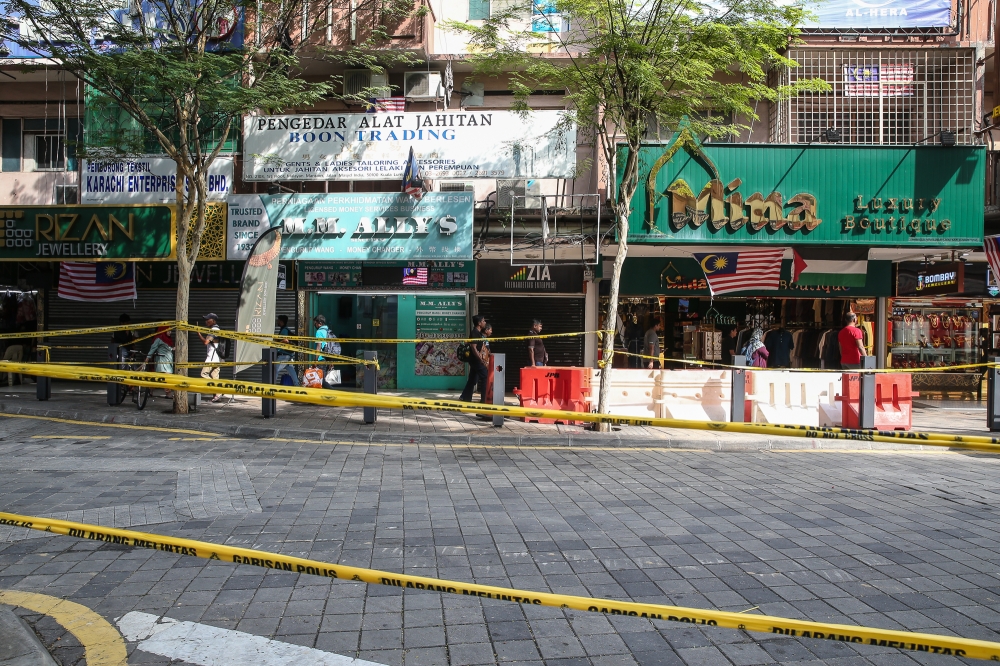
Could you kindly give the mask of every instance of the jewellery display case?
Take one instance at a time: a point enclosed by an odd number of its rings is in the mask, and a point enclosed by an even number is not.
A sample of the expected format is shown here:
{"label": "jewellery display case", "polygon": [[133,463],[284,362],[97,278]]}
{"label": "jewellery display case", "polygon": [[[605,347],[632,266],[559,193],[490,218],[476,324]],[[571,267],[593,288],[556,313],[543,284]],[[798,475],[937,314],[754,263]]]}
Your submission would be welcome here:
{"label": "jewellery display case", "polygon": [[924,368],[972,364],[979,362],[979,333],[982,312],[981,308],[965,307],[938,307],[919,305],[908,306],[897,302],[893,307],[888,334],[891,368]]}

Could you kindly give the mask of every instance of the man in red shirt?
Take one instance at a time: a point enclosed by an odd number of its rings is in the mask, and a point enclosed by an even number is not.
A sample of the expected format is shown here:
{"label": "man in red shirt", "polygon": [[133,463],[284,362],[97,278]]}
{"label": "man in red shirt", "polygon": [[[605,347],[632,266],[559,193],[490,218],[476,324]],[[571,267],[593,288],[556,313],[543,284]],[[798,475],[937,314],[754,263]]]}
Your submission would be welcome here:
{"label": "man in red shirt", "polygon": [[863,332],[856,326],[857,316],[853,311],[846,316],[846,326],[839,332],[838,337],[841,359],[841,365],[843,369],[861,369],[861,358],[867,354],[863,342]]}

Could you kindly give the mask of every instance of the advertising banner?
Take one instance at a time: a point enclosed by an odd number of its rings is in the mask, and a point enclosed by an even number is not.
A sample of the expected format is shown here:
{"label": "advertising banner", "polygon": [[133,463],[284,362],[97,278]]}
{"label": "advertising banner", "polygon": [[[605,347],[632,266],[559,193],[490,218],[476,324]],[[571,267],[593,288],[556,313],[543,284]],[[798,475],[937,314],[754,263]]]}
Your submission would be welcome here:
{"label": "advertising banner", "polygon": [[465,376],[465,364],[458,359],[456,351],[458,342],[433,342],[429,341],[449,338],[460,339],[467,336],[466,297],[462,295],[449,295],[447,296],[417,296],[416,316],[416,338],[426,340],[415,345],[415,363],[414,374],[418,376]]}
{"label": "advertising banner", "polygon": [[824,2],[808,2],[807,7],[813,15],[813,19],[805,22],[804,28],[854,28],[858,29],[873,28],[922,28],[947,27],[951,25],[951,0],[829,0]]}
{"label": "advertising banner", "polygon": [[985,148],[981,146],[897,146],[702,144],[685,128],[670,145],[642,146],[639,157],[640,185],[634,197],[628,239],[632,243],[760,244],[779,245],[826,244],[873,246],[932,246],[977,247],[982,244],[982,202],[984,195]]}
{"label": "advertising banner", "polygon": [[20,206],[0,208],[0,220],[3,224],[3,243],[0,247],[0,261],[104,261],[118,259],[171,260],[175,258],[176,244],[176,221],[172,207],[164,205],[148,206],[113,205],[63,205],[59,206]]}
{"label": "advertising banner", "polygon": [[257,238],[269,228],[280,226],[282,230],[281,258],[292,260],[471,260],[473,232],[473,193],[427,193],[419,201],[403,193],[362,193],[255,195],[230,195],[228,202],[227,241],[227,260],[245,259]]}
{"label": "advertising banner", "polygon": [[[116,203],[139,204],[172,203],[176,202],[176,165],[173,159],[158,157],[142,157],[128,160],[83,160],[82,167],[80,195],[82,204],[107,204]],[[210,167],[207,183],[207,196],[209,201],[225,201],[232,188],[234,177],[234,158],[230,156],[219,156]],[[185,192],[188,186],[185,182]]]}
{"label": "advertising banner", "polygon": [[576,128],[564,122],[564,112],[552,110],[520,113],[501,111],[422,113],[337,114],[249,116],[244,119],[244,181],[387,180],[402,178],[410,148],[414,149],[423,177],[431,179],[479,178],[570,178],[576,171]]}
{"label": "advertising banner", "polygon": [[[261,235],[255,243],[246,262],[240,288],[240,294],[237,312],[237,332],[248,334],[270,333],[274,330],[276,295],[282,234],[279,228],[272,228]],[[261,357],[262,345],[238,340],[235,357],[237,365],[234,372],[240,372],[254,365]]]}

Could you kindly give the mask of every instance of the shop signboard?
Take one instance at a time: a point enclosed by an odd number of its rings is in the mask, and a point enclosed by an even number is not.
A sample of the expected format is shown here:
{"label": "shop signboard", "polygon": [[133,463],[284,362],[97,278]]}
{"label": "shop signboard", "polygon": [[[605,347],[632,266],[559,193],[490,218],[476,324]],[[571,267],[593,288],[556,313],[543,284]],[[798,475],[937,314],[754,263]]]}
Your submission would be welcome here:
{"label": "shop signboard", "polygon": [[[139,204],[172,203],[176,202],[176,164],[174,160],[162,157],[145,156],[139,158],[115,160],[83,160],[81,178],[80,196],[82,204],[122,203]],[[207,182],[207,200],[224,202],[231,191],[234,180],[234,158],[230,156],[219,156],[210,167]],[[185,192],[189,185],[185,182]]]}
{"label": "shop signboard", "polygon": [[[704,273],[697,261],[689,257],[631,257],[626,259],[621,281],[621,295],[628,296],[711,297]],[[778,290],[740,292],[733,297],[762,296],[773,298],[818,298],[841,297],[845,298],[893,296],[892,261],[868,260],[865,286],[822,285],[802,285],[792,282],[792,260],[783,260]]]}
{"label": "shop signboard", "polygon": [[982,297],[988,295],[987,276],[988,265],[984,263],[970,264],[960,261],[929,264],[921,262],[903,262],[897,265],[896,296],[920,297],[937,296],[977,296]]}
{"label": "shop signboard", "polygon": [[879,246],[933,246],[978,247],[982,242],[982,203],[984,192],[985,147],[981,146],[885,146],[702,144],[684,127],[668,145],[644,146],[640,149],[640,185],[633,199],[629,236],[629,243],[682,244],[765,244],[769,245],[824,244]]}
{"label": "shop signboard", "polygon": [[[197,261],[192,269],[190,285],[190,289],[239,289],[245,262],[231,261]],[[160,262],[136,262],[136,281],[138,289],[176,289],[178,284],[178,272],[176,263]],[[280,262],[278,270],[278,290],[292,289],[293,285],[290,278],[293,274],[293,262]]]}
{"label": "shop signboard", "polygon": [[467,337],[466,295],[448,295],[436,296],[418,295],[416,306],[416,338],[423,341],[415,344],[415,360],[414,375],[419,376],[450,376],[457,377],[465,375],[465,364],[456,356],[458,342],[440,341],[444,339],[461,339]]}
{"label": "shop signboard", "polygon": [[418,200],[404,193],[349,193],[327,194],[231,195],[228,200],[227,239],[227,260],[244,260],[261,232],[273,226],[281,226],[283,237],[281,257],[292,260],[340,260],[355,261],[396,259],[417,261],[472,260],[473,220],[473,196],[472,192],[446,193],[430,192]]}
{"label": "shop signboard", "polygon": [[420,167],[422,176],[431,179],[461,179],[571,178],[576,171],[576,127],[567,121],[563,110],[520,112],[504,111],[416,112],[365,114],[249,115],[243,120],[244,158],[243,178],[247,181],[398,180],[402,178],[411,146]]}
{"label": "shop signboard", "polygon": [[807,2],[806,6],[812,15],[804,21],[804,27],[824,29],[873,29],[924,28],[947,27],[951,25],[951,0],[827,0],[820,2]]}
{"label": "shop signboard", "polygon": [[523,266],[512,266],[509,261],[499,260],[478,260],[477,265],[477,291],[485,293],[569,293],[578,294],[584,292],[584,267],[579,265],[557,265],[543,264]]}
{"label": "shop signboard", "polygon": [[357,262],[299,262],[298,267],[299,286],[308,290],[324,290],[341,288],[355,290],[392,288],[398,290],[451,289],[471,289],[475,287],[475,261],[379,261]]}
{"label": "shop signboard", "polygon": [[176,224],[173,207],[164,205],[56,205],[52,206],[14,206],[0,207],[0,219],[4,227],[3,244],[0,248],[0,260],[17,261],[102,261],[117,259],[171,260],[176,256]]}

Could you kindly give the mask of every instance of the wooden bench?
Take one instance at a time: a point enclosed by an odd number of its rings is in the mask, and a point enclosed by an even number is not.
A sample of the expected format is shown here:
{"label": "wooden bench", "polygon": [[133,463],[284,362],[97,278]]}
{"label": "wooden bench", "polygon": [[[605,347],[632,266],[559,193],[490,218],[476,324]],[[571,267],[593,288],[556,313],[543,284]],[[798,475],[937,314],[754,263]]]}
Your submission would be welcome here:
{"label": "wooden bench", "polygon": [[928,392],[940,392],[943,399],[948,392],[958,392],[964,394],[976,394],[978,400],[982,401],[982,381],[985,373],[979,372],[916,372],[911,374],[912,380],[912,390],[920,392],[923,397]]}

